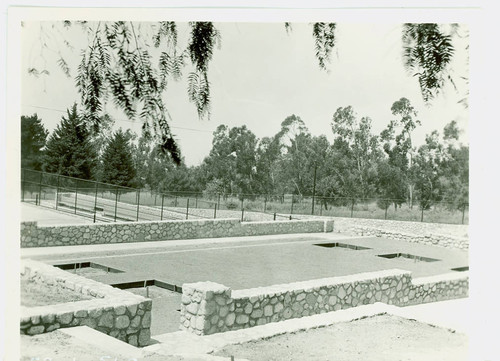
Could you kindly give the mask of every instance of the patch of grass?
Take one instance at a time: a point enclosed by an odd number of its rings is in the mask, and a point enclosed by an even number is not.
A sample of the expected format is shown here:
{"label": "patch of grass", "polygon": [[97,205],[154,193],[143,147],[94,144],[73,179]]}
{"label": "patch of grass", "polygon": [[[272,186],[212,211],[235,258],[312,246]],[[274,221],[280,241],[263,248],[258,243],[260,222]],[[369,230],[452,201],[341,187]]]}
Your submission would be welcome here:
{"label": "patch of grass", "polygon": [[21,306],[32,307],[48,305],[92,299],[92,297],[88,296],[66,289],[42,283],[21,279]]}

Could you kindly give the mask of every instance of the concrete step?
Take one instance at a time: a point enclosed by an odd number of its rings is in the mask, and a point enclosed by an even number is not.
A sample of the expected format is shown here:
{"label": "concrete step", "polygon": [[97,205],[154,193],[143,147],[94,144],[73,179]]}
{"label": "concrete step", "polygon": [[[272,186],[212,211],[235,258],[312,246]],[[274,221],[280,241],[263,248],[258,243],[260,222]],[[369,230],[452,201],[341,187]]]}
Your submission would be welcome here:
{"label": "concrete step", "polygon": [[109,352],[109,354],[122,356],[126,359],[134,358],[139,359],[151,353],[134,346],[86,326],[77,326],[79,327],[62,328],[58,331],[65,333],[78,339],[87,344],[104,351]]}

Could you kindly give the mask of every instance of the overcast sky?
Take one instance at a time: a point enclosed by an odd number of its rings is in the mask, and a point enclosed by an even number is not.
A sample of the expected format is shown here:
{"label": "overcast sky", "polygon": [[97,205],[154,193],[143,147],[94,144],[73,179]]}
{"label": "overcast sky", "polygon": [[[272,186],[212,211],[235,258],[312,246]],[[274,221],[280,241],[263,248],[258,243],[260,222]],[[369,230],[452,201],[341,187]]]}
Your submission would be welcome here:
{"label": "overcast sky", "polygon": [[[212,133],[220,123],[231,127],[245,125],[260,138],[273,135],[279,131],[281,122],[291,114],[300,116],[313,135],[325,134],[332,142],[333,136],[330,125],[333,114],[338,107],[352,106],[359,117],[368,116],[372,119],[374,132],[378,134],[393,117],[390,111],[392,103],[402,97],[407,97],[418,111],[422,125],[415,133],[415,144],[422,144],[425,136],[433,130],[442,131],[443,127],[454,119],[463,130],[462,141],[467,143],[468,112],[458,101],[465,95],[465,85],[459,76],[467,76],[466,59],[467,38],[456,39],[456,61],[453,66],[454,76],[459,87],[458,91],[450,86],[427,107],[423,102],[417,80],[404,69],[402,60],[401,23],[373,24],[339,23],[337,29],[337,41],[327,72],[320,70],[316,59],[311,24],[293,23],[291,32],[287,33],[283,23],[215,23],[221,34],[220,49],[216,49],[208,71],[211,84],[211,120],[199,120],[194,105],[188,102],[186,81],[170,82],[165,98],[168,109],[173,119],[172,125],[187,165],[198,165],[211,149]],[[48,130],[52,131],[61,118],[63,111],[79,100],[73,78],[66,78],[55,64],[61,48],[74,74],[79,59],[80,47],[86,44],[86,37],[75,29],[63,34],[75,48],[72,53],[63,46],[61,34],[49,29],[42,37],[55,52],[40,53],[40,22],[26,22],[23,28],[22,49],[22,115],[37,113]],[[129,128],[139,133],[141,121],[132,122],[110,104],[107,108],[115,118],[116,127]],[[31,67],[43,68],[45,65],[50,72],[50,76],[38,78],[28,75],[27,69]],[[179,43],[186,44],[188,29],[185,23],[179,26]],[[467,34],[463,25],[461,35]],[[151,35],[145,30],[145,36]],[[147,29],[146,23],[141,28]]]}

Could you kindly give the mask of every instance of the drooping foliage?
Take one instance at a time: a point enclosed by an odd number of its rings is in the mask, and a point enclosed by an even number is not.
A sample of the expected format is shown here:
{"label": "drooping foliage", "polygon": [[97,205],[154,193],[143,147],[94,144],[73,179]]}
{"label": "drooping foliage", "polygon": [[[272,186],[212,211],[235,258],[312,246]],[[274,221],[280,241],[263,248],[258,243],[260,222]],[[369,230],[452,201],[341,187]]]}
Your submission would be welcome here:
{"label": "drooping foliage", "polygon": [[[98,131],[106,103],[111,101],[131,119],[139,118],[142,122],[144,136],[155,141],[162,153],[170,156],[177,165],[181,162],[181,151],[170,126],[171,119],[164,99],[169,80],[181,80],[185,66],[192,67],[186,76],[188,98],[194,105],[200,118],[210,118],[211,95],[208,74],[209,64],[222,37],[213,22],[188,22],[189,38],[184,45],[178,42],[178,24],[172,21],[164,21],[153,23],[143,23],[127,21],[103,22],[76,22],[88,34],[88,43],[83,49],[76,77],[76,84],[81,97],[80,101],[83,108],[82,119]],[[431,101],[443,88],[446,81],[453,81],[448,69],[454,56],[453,29],[457,28],[456,24],[449,26],[452,30],[446,31],[443,25],[432,23],[409,23],[403,25],[402,40],[405,66],[418,79],[424,101]],[[326,70],[337,43],[337,23],[317,22],[311,24],[315,55],[320,69]],[[71,70],[65,58],[61,55],[56,62],[66,75],[71,76]],[[27,71],[34,76],[48,75],[48,70],[31,67]],[[63,21],[63,28],[70,28],[75,25],[72,21]],[[284,31],[291,32],[292,24],[286,21]],[[75,44],[66,43],[70,47]]]}
{"label": "drooping foliage", "polygon": [[335,23],[329,23],[319,22],[313,24],[313,35],[315,42],[315,54],[321,69],[326,70],[327,68],[326,64],[330,61],[330,54],[336,43],[336,39],[335,35],[336,25]]}
{"label": "drooping foliage", "polygon": [[405,67],[414,74],[418,79],[422,95],[424,100],[428,101],[435,97],[443,88],[446,80],[452,80],[448,71],[448,67],[453,57],[455,50],[452,41],[452,35],[444,33],[439,24],[429,23],[406,23],[403,27],[403,32],[402,37],[404,49],[403,54]]}

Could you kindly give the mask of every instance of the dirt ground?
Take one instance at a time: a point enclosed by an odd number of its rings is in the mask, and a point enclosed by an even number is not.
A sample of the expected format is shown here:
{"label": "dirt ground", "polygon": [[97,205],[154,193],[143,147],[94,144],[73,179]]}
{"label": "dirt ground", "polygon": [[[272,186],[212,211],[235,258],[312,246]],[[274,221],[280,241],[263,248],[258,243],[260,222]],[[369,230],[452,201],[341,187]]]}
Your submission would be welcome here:
{"label": "dirt ground", "polygon": [[55,287],[42,283],[38,283],[22,279],[21,280],[21,306],[31,307],[55,304],[69,302],[92,299],[92,297],[73,292],[73,291]]}
{"label": "dirt ground", "polygon": [[56,330],[50,333],[32,336],[21,335],[21,361],[103,361],[101,360],[113,361],[199,361],[195,358],[171,357],[153,354],[138,359],[117,353],[109,352],[87,344],[76,338]]}
{"label": "dirt ground", "polygon": [[[468,339],[467,335],[394,316],[382,315],[306,331],[272,337],[264,340],[229,346],[215,353],[216,356],[242,358],[254,361],[302,360],[369,361],[391,361],[396,360],[415,361],[442,360],[459,361],[468,359]],[[118,361],[130,361],[134,360],[119,354],[111,354],[58,331],[52,333],[33,336],[21,335],[21,361],[39,360],[56,361],[70,360],[77,361],[111,360]],[[152,361],[195,361],[207,358],[185,358],[174,356],[149,355],[137,360]]]}
{"label": "dirt ground", "polygon": [[215,353],[215,355],[239,358],[245,358],[253,361],[306,360],[364,361],[390,361],[394,360],[417,361],[439,360],[444,361],[468,360],[468,337],[464,334],[457,333],[441,328],[394,316],[383,315],[306,331],[290,334],[281,335],[264,340],[229,346]]}

